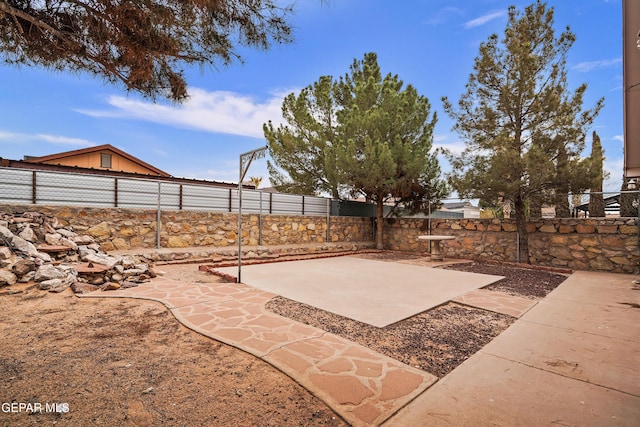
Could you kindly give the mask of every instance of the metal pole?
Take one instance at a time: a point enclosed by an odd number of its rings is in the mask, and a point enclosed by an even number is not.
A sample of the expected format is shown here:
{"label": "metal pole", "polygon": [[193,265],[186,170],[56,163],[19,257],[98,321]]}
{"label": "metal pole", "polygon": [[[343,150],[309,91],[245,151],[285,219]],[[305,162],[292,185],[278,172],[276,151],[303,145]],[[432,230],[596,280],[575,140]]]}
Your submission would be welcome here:
{"label": "metal pole", "polygon": [[264,156],[269,146],[265,146],[239,155],[239,170],[238,193],[239,200],[238,201],[238,237],[237,235],[238,243],[238,267],[237,282],[241,284],[242,244],[242,183],[250,165],[253,160]]}
{"label": "metal pole", "polygon": [[[431,227],[431,202],[429,198],[428,205],[428,234],[430,235],[432,234]],[[428,253],[431,253],[431,241],[430,239],[427,243],[428,247]]]}
{"label": "metal pole", "polygon": [[327,201],[326,206],[326,242],[328,243],[330,240],[330,219],[331,211],[332,199],[327,198],[326,201]]}
{"label": "metal pole", "polygon": [[161,183],[162,182],[158,181],[158,187],[157,208],[157,248],[160,249],[161,247],[161,231],[160,233],[161,225]]}
{"label": "metal pole", "polygon": [[242,251],[242,192],[243,166],[242,155],[240,156],[239,171],[238,194],[238,231],[237,235],[238,247],[238,266],[237,283],[241,283],[241,273]]}
{"label": "metal pole", "polygon": [[258,244],[261,245],[262,245],[262,212],[263,194],[261,190],[260,192],[260,197],[259,220],[259,235]]}

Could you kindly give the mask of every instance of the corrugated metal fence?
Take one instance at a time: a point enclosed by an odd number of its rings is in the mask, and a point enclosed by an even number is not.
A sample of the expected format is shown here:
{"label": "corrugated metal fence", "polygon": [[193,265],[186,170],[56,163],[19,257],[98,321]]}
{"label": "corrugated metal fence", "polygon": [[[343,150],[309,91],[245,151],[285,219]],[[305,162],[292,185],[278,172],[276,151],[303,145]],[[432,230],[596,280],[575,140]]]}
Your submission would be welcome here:
{"label": "corrugated metal fence", "polygon": [[[148,179],[123,178],[110,176],[67,173],[9,168],[0,168],[0,203],[33,204],[65,206],[106,207],[138,208],[166,210],[201,210],[225,212],[238,212],[238,188],[217,187],[212,185],[178,183]],[[256,190],[242,189],[242,213],[306,215],[329,215],[331,211],[331,200],[326,198],[264,192]]]}

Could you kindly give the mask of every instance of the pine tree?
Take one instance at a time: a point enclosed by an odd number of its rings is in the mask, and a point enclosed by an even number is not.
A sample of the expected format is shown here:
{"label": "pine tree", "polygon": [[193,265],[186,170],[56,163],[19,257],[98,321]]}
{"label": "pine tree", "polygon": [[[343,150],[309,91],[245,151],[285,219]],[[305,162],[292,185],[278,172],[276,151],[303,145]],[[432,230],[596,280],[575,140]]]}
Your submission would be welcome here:
{"label": "pine tree", "polygon": [[605,210],[604,197],[602,193],[603,189],[603,181],[604,177],[603,166],[603,151],[600,138],[594,130],[592,138],[592,146],[590,158],[591,166],[594,171],[594,179],[593,184],[590,189],[589,202],[589,217],[605,217]]}
{"label": "pine tree", "polygon": [[180,0],[142,0],[132,1],[90,0],[59,1],[9,0],[0,2],[0,54],[6,64],[40,66],[59,71],[86,72],[105,79],[111,83],[121,83],[127,88],[150,98],[165,97],[175,101],[183,101],[187,96],[187,86],[182,70],[185,64],[221,66],[241,58],[239,52],[242,46],[266,49],[273,43],[290,42],[290,28],[285,19],[293,9],[279,7],[274,0],[232,0],[210,1]]}
{"label": "pine tree", "polygon": [[264,126],[265,136],[268,140],[273,161],[268,164],[271,180],[278,189],[306,194],[329,192],[335,198],[348,191],[353,195],[363,195],[377,206],[376,246],[382,248],[384,203],[389,202],[415,211],[430,202],[435,206],[449,191],[444,181],[440,179],[440,168],[436,157],[432,150],[433,131],[437,115],[431,113],[428,99],[420,95],[413,86],[404,84],[398,77],[390,74],[383,77],[375,53],[367,53],[362,61],[354,60],[349,72],[336,81],[331,77],[325,76],[301,91],[300,95],[290,94],[282,105],[286,124],[275,128],[270,122]]}
{"label": "pine tree", "polygon": [[321,76],[318,81],[301,90],[297,96],[293,93],[285,97],[282,107],[282,112],[286,123],[275,128],[271,121],[262,127],[268,142],[271,160],[267,164],[271,183],[278,191],[297,194],[317,195],[328,192],[333,198],[340,198],[340,188],[335,163],[330,150],[331,146],[339,143],[338,125],[336,115],[338,107],[334,95],[334,83],[331,76]]}
{"label": "pine tree", "polygon": [[587,127],[591,124],[604,103],[602,99],[590,110],[582,111],[586,83],[571,93],[567,85],[566,57],[576,37],[568,28],[556,38],[554,31],[553,9],[538,1],[520,13],[514,6],[509,8],[509,17],[502,41],[495,34],[482,44],[464,93],[455,107],[443,97],[445,111],[455,120],[454,129],[465,139],[466,149],[460,156],[448,154],[453,170],[448,179],[461,197],[480,198],[488,200],[503,197],[513,203],[519,239],[519,261],[529,262],[526,211],[527,202],[533,197],[581,191],[588,188],[590,180],[588,162],[581,159]]}
{"label": "pine tree", "polygon": [[412,85],[406,85],[395,75],[388,74],[382,77],[375,53],[367,53],[362,61],[354,61],[350,73],[341,78],[338,87],[338,98],[342,108],[338,113],[345,145],[335,156],[343,178],[355,192],[362,194],[376,204],[376,248],[383,249],[383,224],[385,203],[389,201],[396,203],[406,202],[415,207],[430,199],[436,202],[447,194],[446,184],[439,179],[440,171],[437,159],[432,150],[433,131],[436,121],[435,113],[431,114],[428,98],[420,95]]}

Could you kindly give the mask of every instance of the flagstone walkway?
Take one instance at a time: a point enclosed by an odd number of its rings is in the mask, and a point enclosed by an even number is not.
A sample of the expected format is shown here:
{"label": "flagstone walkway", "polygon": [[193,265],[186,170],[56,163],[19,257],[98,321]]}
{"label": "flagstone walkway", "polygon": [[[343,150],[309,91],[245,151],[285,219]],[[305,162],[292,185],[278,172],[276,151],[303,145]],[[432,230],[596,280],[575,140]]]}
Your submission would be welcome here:
{"label": "flagstone walkway", "polygon": [[[319,397],[348,422],[355,426],[379,425],[435,383],[438,378],[343,338],[266,311],[265,305],[275,294],[237,283],[186,283],[159,277],[133,288],[87,294],[82,297],[115,297],[149,299],[163,303],[181,323],[199,333],[243,350],[265,360],[285,373]],[[457,302],[519,317],[534,305],[533,301],[481,289],[456,297]]]}

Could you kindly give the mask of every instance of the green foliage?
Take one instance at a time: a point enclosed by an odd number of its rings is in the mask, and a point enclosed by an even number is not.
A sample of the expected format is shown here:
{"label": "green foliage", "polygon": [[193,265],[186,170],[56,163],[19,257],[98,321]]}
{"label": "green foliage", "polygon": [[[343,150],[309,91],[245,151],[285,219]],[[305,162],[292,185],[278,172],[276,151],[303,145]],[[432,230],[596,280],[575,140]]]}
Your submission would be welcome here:
{"label": "green foliage", "polygon": [[431,114],[428,99],[420,95],[412,85],[406,85],[395,75],[388,74],[383,78],[374,53],[368,53],[362,61],[354,61],[350,73],[341,78],[337,87],[341,108],[338,113],[344,149],[336,154],[337,163],[344,179],[356,193],[364,194],[369,200],[381,204],[390,200],[416,210],[424,207],[424,203],[431,199],[434,203],[446,196],[448,190],[444,182],[440,180],[440,168],[436,157],[432,150],[433,131],[437,119],[435,113]]}
{"label": "green foliage", "polygon": [[303,89],[297,96],[292,93],[285,98],[282,107],[282,112],[287,125],[281,125],[275,128],[271,121],[263,126],[264,133],[267,140],[272,161],[268,161],[268,169],[271,182],[278,191],[299,194],[315,195],[328,191],[335,199],[340,196],[340,187],[334,158],[330,148],[338,143],[336,112],[338,108],[334,96],[334,88],[335,84],[330,76],[322,76],[318,81]]}
{"label": "green foliage", "polygon": [[440,179],[440,171],[437,159],[432,150],[433,131],[437,116],[430,113],[430,105],[426,97],[419,95],[413,86],[404,84],[398,77],[390,74],[382,77],[375,53],[367,53],[362,61],[354,61],[349,72],[336,81],[332,77],[323,76],[315,83],[302,90],[298,97],[291,93],[284,101],[282,111],[287,124],[275,128],[271,122],[263,126],[273,161],[268,164],[271,180],[280,191],[308,194],[330,192],[334,198],[348,192],[354,195],[362,195],[377,204],[378,219],[377,236],[378,247],[382,245],[383,203],[391,200],[412,210],[422,209],[429,200],[436,204],[449,192],[446,183]]}
{"label": "green foliage", "polygon": [[594,130],[592,140],[592,148],[590,158],[591,166],[593,170],[593,174],[594,178],[593,183],[590,189],[589,202],[589,217],[605,217],[605,208],[603,190],[603,181],[604,177],[603,166],[604,157],[603,156],[603,150],[600,139],[600,138]]}
{"label": "green foliage", "polygon": [[495,200],[502,197],[513,202],[520,240],[520,260],[529,262],[526,223],[526,202],[535,196],[533,207],[545,199],[557,202],[565,199],[568,206],[568,193],[581,191],[589,187],[592,180],[590,164],[580,157],[585,144],[585,133],[604,104],[602,98],[592,109],[583,111],[582,107],[586,84],[581,85],[572,92],[568,89],[566,69],[567,54],[575,39],[574,35],[568,28],[557,37],[554,32],[553,9],[538,1],[519,13],[514,6],[509,8],[509,19],[502,40],[495,34],[482,44],[464,93],[455,107],[443,97],[445,111],[455,120],[454,129],[465,139],[466,147],[461,156],[448,153],[453,171],[449,176],[450,182],[462,197]]}
{"label": "green foliage", "polygon": [[128,90],[133,90],[153,99],[159,96],[167,97],[175,101],[183,101],[188,95],[181,67],[185,64],[211,65],[217,66],[230,64],[234,59],[241,59],[238,53],[239,45],[267,49],[273,41],[279,43],[290,41],[290,29],[285,19],[292,9],[277,7],[275,0],[232,0],[212,1],[190,0],[147,0],[125,1],[97,0],[53,1],[9,0],[0,2],[0,51],[5,63],[43,66],[51,69],[88,72],[113,83],[122,82]]}

